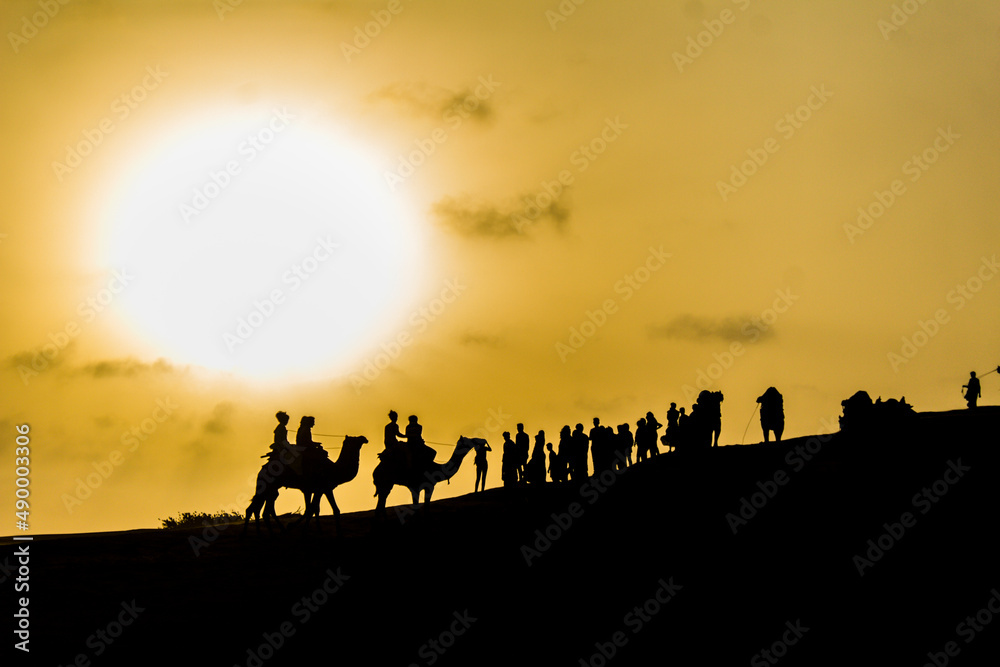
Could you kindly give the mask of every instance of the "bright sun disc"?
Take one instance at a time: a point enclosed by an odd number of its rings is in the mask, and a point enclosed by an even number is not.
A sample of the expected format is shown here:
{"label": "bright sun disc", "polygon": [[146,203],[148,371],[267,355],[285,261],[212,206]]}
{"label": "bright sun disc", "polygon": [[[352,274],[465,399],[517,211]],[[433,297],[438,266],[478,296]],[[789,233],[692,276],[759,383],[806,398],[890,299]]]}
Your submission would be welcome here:
{"label": "bright sun disc", "polygon": [[258,377],[303,376],[346,370],[357,365],[359,353],[393,336],[419,290],[422,274],[422,239],[414,220],[389,190],[375,165],[352,141],[330,130],[316,128],[278,109],[202,125],[200,131],[178,133],[135,168],[112,206],[107,261],[112,268],[128,267],[135,279],[119,301],[145,339],[171,360]]}

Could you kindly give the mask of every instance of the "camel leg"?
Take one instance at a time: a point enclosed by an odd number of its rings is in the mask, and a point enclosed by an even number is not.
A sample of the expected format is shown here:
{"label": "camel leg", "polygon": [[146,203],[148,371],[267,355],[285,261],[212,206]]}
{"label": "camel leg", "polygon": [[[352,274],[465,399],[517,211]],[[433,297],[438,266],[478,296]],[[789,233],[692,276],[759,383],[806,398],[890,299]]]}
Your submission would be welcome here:
{"label": "camel leg", "polygon": [[285,529],[284,526],[281,522],[276,513],[275,502],[278,496],[274,496],[265,503],[265,510],[268,516],[270,516],[278,526],[279,530],[283,533]]}
{"label": "camel leg", "polygon": [[255,520],[255,528],[259,536],[260,530],[259,524],[260,520],[260,511],[262,503],[259,498],[255,496],[246,510],[244,528],[241,537],[245,536],[247,532],[250,519],[252,515]]}
{"label": "camel leg", "polygon": [[428,485],[424,490],[424,512],[429,514],[429,506],[434,487],[433,485]]}
{"label": "camel leg", "polygon": [[[340,524],[340,515],[341,513],[336,503],[332,489],[325,491],[325,496],[331,506],[334,516],[336,529],[339,536]],[[317,499],[317,515],[318,513],[318,506],[320,501]]]}
{"label": "camel leg", "polygon": [[377,496],[377,502],[375,512],[376,517],[384,518],[386,513],[386,501],[390,491],[378,486],[376,494]]}

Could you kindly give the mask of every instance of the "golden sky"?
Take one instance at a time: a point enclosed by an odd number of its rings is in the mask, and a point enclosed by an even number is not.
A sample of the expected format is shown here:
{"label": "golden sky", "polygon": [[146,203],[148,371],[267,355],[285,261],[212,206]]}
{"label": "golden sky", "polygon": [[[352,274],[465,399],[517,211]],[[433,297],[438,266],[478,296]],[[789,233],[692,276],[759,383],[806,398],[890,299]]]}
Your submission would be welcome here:
{"label": "golden sky", "polygon": [[[32,532],[60,532],[151,527],[170,514],[244,507],[279,410],[316,417],[316,433],[368,435],[358,479],[336,492],[343,510],[374,508],[372,474],[388,409],[420,416],[427,440],[452,443],[462,434],[486,436],[495,448],[488,485],[499,484],[501,431],[544,429],[553,444],[562,424],[632,423],[651,409],[663,423],[670,401],[689,407],[698,388],[724,391],[722,442],[739,444],[758,395],[773,384],[784,394],[788,436],[831,431],[842,400],[860,389],[931,411],[964,407],[959,385],[997,365],[1000,115],[1000,9],[995,3],[837,2],[726,0],[678,2],[388,0],[381,2],[142,0],[8,2],[0,8],[6,44],[0,50],[3,205],[0,229],[2,448],[12,455],[18,423],[31,427]],[[435,498],[470,492],[472,459]],[[982,403],[997,404],[1000,378],[984,377]],[[303,503],[289,490],[278,504],[286,512]],[[0,468],[4,488],[13,489],[13,461]],[[762,437],[755,417],[746,440]],[[409,500],[398,488],[389,503]]]}

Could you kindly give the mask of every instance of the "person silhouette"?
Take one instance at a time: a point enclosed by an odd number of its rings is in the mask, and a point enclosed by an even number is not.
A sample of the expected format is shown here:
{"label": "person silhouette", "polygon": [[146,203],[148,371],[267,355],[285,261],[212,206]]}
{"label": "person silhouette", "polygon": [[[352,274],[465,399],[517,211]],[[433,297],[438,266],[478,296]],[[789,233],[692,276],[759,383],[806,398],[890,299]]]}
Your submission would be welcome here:
{"label": "person silhouette", "polygon": [[518,481],[524,482],[526,478],[526,469],[528,461],[530,448],[528,435],[524,430],[524,426],[521,422],[516,425],[517,431],[515,435],[515,440],[517,456],[516,464],[517,468]]}
{"label": "person silhouette", "polygon": [[275,416],[279,423],[274,430],[274,440],[271,449],[276,451],[289,445],[287,427],[290,418],[288,414],[283,411],[278,411]]}
{"label": "person silhouette", "polygon": [[635,441],[636,447],[636,463],[644,461],[647,457],[646,442],[647,444],[647,424],[645,418],[640,418],[636,423]]}
{"label": "person silhouette", "polygon": [[590,430],[588,435],[590,443],[590,453],[593,465],[593,469],[596,475],[603,467],[603,428],[600,424],[600,420],[597,416],[592,419],[593,426]]}
{"label": "person silhouette", "polygon": [[296,445],[303,447],[320,447],[321,443],[312,440],[311,430],[315,423],[315,418],[311,416],[303,416],[300,421],[300,425],[296,434]]}
{"label": "person silhouette", "polygon": [[303,416],[300,421],[300,425],[296,434],[296,443],[298,450],[301,454],[303,467],[309,467],[322,458],[329,456],[325,449],[321,448],[321,443],[312,440],[311,430],[315,423],[315,418],[311,416]]}
{"label": "person silhouette", "polygon": [[665,451],[668,452],[676,448],[676,442],[678,438],[678,431],[679,413],[675,402],[671,402],[669,410],[667,412],[667,427],[663,439],[665,447]]}
{"label": "person silhouette", "polygon": [[765,443],[769,442],[769,430],[774,432],[776,442],[780,443],[784,427],[783,397],[775,387],[769,387],[756,401],[760,406],[760,419]]}
{"label": "person silhouette", "polygon": [[[976,373],[974,371],[970,373],[970,379],[967,385],[963,385],[963,389],[966,389],[965,398],[966,399],[968,408],[976,408],[978,399],[981,397],[981,389],[980,380],[976,377]],[[1000,372],[1000,367],[998,367],[998,372]]]}
{"label": "person silhouette", "polygon": [[552,482],[559,482],[564,481],[565,477],[564,469],[560,455],[556,453],[551,443],[547,443],[546,447],[548,451],[548,472]]}
{"label": "person silhouette", "polygon": [[690,436],[690,430],[689,417],[686,413],[686,408],[682,407],[679,410],[676,434],[673,444],[676,451],[685,450],[689,444]]}
{"label": "person silhouette", "polygon": [[533,484],[540,484],[545,482],[545,434],[542,429],[536,434],[534,445],[531,453],[531,457],[526,467],[526,479]]}
{"label": "person silhouette", "polygon": [[617,451],[621,454],[617,462],[616,468],[622,470],[633,465],[632,452],[634,441],[628,422],[618,425],[617,438]]}
{"label": "person silhouette", "polygon": [[502,434],[504,441],[502,449],[502,458],[501,471],[502,483],[504,487],[509,487],[515,485],[518,479],[517,470],[517,455],[515,443],[511,440],[509,431],[504,431]]}
{"label": "person silhouette", "polygon": [[408,419],[408,423],[405,430],[405,436],[409,451],[412,458],[412,462],[421,467],[428,465],[433,462],[436,455],[436,450],[426,445],[422,435],[422,425],[419,424],[417,415],[411,415]]}
{"label": "person silhouette", "polygon": [[474,492],[480,491],[480,480],[484,492],[485,490],[486,477],[488,468],[487,453],[493,449],[489,445],[485,440],[475,445],[475,457],[474,462],[476,470],[476,478]]}
{"label": "person silhouette", "polygon": [[401,465],[408,465],[410,461],[408,449],[400,442],[400,438],[404,437],[400,430],[398,423],[398,415],[394,410],[390,410],[388,416],[390,421],[384,427],[384,450],[387,457]]}
{"label": "person silhouette", "polygon": [[646,412],[646,423],[649,455],[654,456],[659,454],[658,444],[658,430],[663,426],[656,419],[652,411]]}
{"label": "person silhouette", "polygon": [[384,445],[387,450],[392,451],[396,450],[400,443],[399,439],[404,437],[403,433],[401,432],[397,421],[399,416],[394,410],[390,410],[388,416],[390,421],[384,428]]}
{"label": "person silhouette", "polygon": [[575,427],[574,431],[572,435],[574,457],[573,470],[573,481],[582,481],[589,476],[588,451],[589,447],[589,437],[584,433],[582,423],[578,423]]}
{"label": "person silhouette", "polygon": [[566,481],[570,476],[574,474],[575,464],[575,460],[571,430],[569,425],[564,425],[560,431],[558,452],[557,454],[560,466],[560,471],[562,476],[560,481]]}

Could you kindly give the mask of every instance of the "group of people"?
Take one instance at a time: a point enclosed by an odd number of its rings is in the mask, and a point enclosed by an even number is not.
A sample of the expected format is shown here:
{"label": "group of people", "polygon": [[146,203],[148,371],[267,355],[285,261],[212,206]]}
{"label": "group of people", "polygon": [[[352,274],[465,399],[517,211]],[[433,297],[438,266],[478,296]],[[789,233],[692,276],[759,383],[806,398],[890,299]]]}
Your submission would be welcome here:
{"label": "group of people", "polygon": [[[621,470],[663,453],[697,451],[717,446],[721,427],[721,405],[725,396],[720,392],[701,391],[690,412],[672,402],[666,414],[666,431],[660,436],[661,425],[652,411],[636,422],[634,434],[629,423],[623,423],[614,428],[602,424],[597,416],[588,434],[579,422],[572,431],[568,424],[559,431],[558,448],[547,442],[543,429],[534,436],[534,447],[529,447],[529,436],[520,422],[513,440],[509,432],[503,432],[503,453],[501,478],[504,486],[545,483],[547,474],[552,482],[581,481],[590,475],[590,462],[596,475],[606,470]],[[765,443],[772,434],[780,442],[784,427],[783,396],[771,386],[757,401],[760,406],[760,417]],[[475,490],[485,489],[486,451],[490,451],[487,444],[476,456],[477,480]]]}
{"label": "group of people", "polygon": [[290,419],[289,415],[283,411],[278,411],[275,416],[279,424],[274,430],[274,437],[270,452],[264,456],[269,458],[279,456],[282,450],[286,450],[292,454],[290,468],[298,474],[303,474],[303,461],[307,466],[309,461],[316,458],[328,458],[328,452],[322,448],[321,443],[313,441],[311,431],[315,424],[315,418],[311,416],[302,416],[296,435],[296,440],[294,445],[289,442],[287,425]]}
{"label": "group of people", "polygon": [[[662,453],[695,451],[717,446],[721,428],[721,405],[724,399],[722,392],[700,392],[690,412],[672,402],[666,413],[666,429],[662,437],[659,432],[662,426],[651,411],[637,421],[634,435],[629,423],[618,424],[617,429],[603,425],[596,416],[588,434],[579,422],[572,431],[568,424],[560,430],[557,450],[547,441],[543,429],[535,435],[533,447],[523,424],[518,422],[513,440],[509,432],[503,432],[501,480],[504,486],[545,483],[547,474],[553,482],[582,481],[590,475],[590,458],[594,475],[606,470],[621,470],[633,465],[633,448],[637,464]],[[400,430],[397,412],[389,411],[389,422],[384,429],[384,451],[378,456],[402,467],[419,467],[433,461],[436,453],[423,439],[422,427],[416,415],[410,415],[404,432]],[[278,412],[271,457],[285,448],[293,454],[292,469],[301,474],[303,462],[313,457],[329,457],[321,444],[312,440],[311,430],[315,424],[314,416],[302,416],[294,444],[289,443],[287,427],[289,416],[284,412]],[[775,387],[769,387],[756,401],[759,405],[764,442],[769,442],[771,432],[779,443],[784,430],[783,397]],[[485,490],[488,466],[487,455],[493,449],[483,440],[475,445],[476,491]],[[975,408],[981,393],[980,381],[972,371],[968,385],[962,385],[969,408]]]}
{"label": "group of people", "polygon": [[401,433],[398,424],[398,415],[393,409],[388,414],[390,422],[384,427],[384,452],[379,454],[380,459],[385,460],[401,467],[410,468],[415,462],[419,465],[433,462],[436,451],[427,445],[423,437],[422,427],[416,415],[409,416],[405,432]]}

